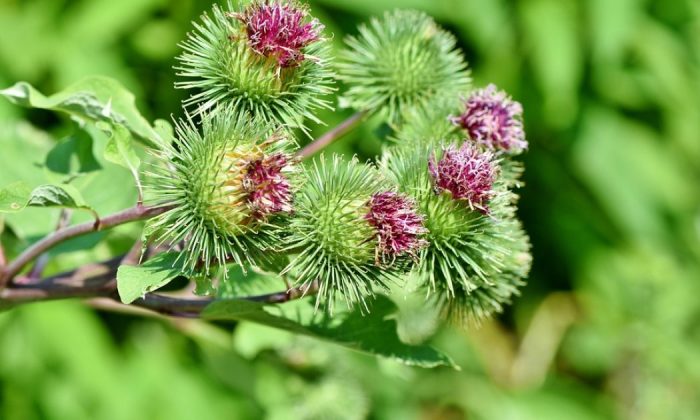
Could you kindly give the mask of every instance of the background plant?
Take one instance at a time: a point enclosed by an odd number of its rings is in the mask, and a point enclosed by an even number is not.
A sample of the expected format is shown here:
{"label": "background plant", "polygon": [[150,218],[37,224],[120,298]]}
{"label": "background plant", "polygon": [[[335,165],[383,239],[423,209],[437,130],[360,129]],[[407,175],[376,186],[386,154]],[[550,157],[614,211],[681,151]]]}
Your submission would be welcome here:
{"label": "background plant", "polygon": [[[699,106],[693,93],[697,78],[697,10],[694,2],[466,2],[460,7],[434,1],[412,3],[457,32],[461,45],[466,47],[477,87],[493,81],[524,103],[530,148],[520,213],[534,242],[534,268],[524,295],[506,315],[466,334],[445,328],[436,341],[463,366],[462,372],[416,371],[281,335],[272,340],[272,330],[241,323],[231,350],[228,338],[186,322],[187,339],[166,324],[99,312],[68,303],[32,306],[2,315],[3,416],[7,417],[118,418],[156,411],[165,416],[186,418],[193,412],[225,416],[231,413],[280,415],[343,407],[338,401],[352,402],[357,417],[435,416],[459,412],[493,419],[515,410],[524,417],[567,417],[693,418],[697,376],[693,353],[698,343],[692,327],[696,318],[697,236],[693,227],[697,212],[695,123]],[[4,3],[1,14],[6,36],[0,37],[3,87],[23,78],[46,92],[55,92],[85,75],[101,73],[117,78],[134,91],[148,117],[176,114],[181,92],[172,91],[171,58],[190,21],[208,6],[138,1],[128,8],[113,2],[76,2],[58,7],[56,2]],[[3,102],[3,184],[25,176],[43,178],[35,169],[19,168],[17,155],[42,156],[56,144],[41,132],[67,133],[66,123],[42,111],[25,111]],[[314,4],[314,11],[335,34],[334,43],[357,22],[395,7],[406,7],[405,2],[323,2]],[[94,251],[62,254],[66,262],[46,269],[58,271],[124,248],[136,233],[126,227]],[[380,153],[371,129],[360,129],[330,149],[369,158]],[[136,192],[121,196],[102,195],[96,206],[103,215],[135,202]],[[54,221],[35,216],[21,227],[24,234],[35,237],[54,228]],[[96,161],[74,158],[56,170],[92,172]],[[400,316],[415,335],[426,318],[407,311]],[[128,171],[113,170],[110,182],[131,183]],[[344,116],[328,115],[321,119],[332,125]],[[258,385],[236,382],[243,372]],[[66,138],[55,154],[76,142]],[[90,188],[97,194],[106,189],[96,182]],[[39,131],[18,120],[26,116]],[[137,379],[144,392],[132,392]],[[161,386],[165,381],[181,392]],[[334,397],[341,386],[344,399]],[[316,136],[325,129],[311,127]]]}

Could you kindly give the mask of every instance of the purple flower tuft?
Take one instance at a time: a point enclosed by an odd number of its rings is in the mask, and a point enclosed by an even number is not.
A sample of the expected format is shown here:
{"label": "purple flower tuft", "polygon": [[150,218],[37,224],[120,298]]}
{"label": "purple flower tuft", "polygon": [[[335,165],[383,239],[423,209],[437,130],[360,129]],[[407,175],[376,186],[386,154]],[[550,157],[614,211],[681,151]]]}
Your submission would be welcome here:
{"label": "purple flower tuft", "polygon": [[441,159],[436,163],[433,155],[429,160],[429,171],[433,179],[436,192],[449,191],[454,199],[467,201],[472,209],[476,208],[484,213],[488,213],[488,203],[494,194],[492,189],[497,173],[497,167],[493,160],[493,155],[490,151],[482,152],[473,144],[467,141],[458,149],[452,145],[444,149]]}
{"label": "purple flower tuft", "polygon": [[234,16],[244,24],[251,49],[266,57],[272,57],[276,59],[280,67],[286,68],[298,66],[305,58],[302,49],[318,39],[323,27],[316,18],[306,23],[307,10],[289,3],[284,3],[280,0],[271,1],[257,1],[253,3],[242,13]]}
{"label": "purple flower tuft", "polygon": [[376,230],[379,243],[378,251],[392,258],[406,254],[415,257],[418,250],[427,245],[427,241],[419,237],[428,232],[423,223],[423,217],[417,213],[415,201],[405,196],[395,192],[388,191],[374,194],[369,201],[369,212],[364,216]]}
{"label": "purple flower tuft", "polygon": [[281,212],[292,212],[292,194],[289,179],[282,173],[289,164],[289,159],[284,154],[278,153],[251,161],[243,178],[243,187],[248,194],[247,201],[253,213],[253,218],[262,219],[271,214]]}
{"label": "purple flower tuft", "polygon": [[512,100],[504,91],[498,91],[495,85],[490,84],[484,89],[480,89],[471,94],[466,101],[466,110],[459,116],[451,118],[452,122],[466,130],[470,138],[480,144],[492,150],[500,149],[507,152],[518,153],[527,148],[528,144],[525,138],[522,120],[522,107],[520,103]]}

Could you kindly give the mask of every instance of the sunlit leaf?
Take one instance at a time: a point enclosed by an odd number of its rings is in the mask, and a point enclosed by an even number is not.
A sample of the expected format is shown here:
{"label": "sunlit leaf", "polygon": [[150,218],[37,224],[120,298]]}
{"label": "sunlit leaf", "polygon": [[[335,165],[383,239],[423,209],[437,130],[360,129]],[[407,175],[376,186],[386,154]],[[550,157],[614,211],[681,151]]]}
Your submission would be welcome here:
{"label": "sunlit leaf", "polygon": [[177,253],[163,253],[149,260],[142,265],[134,266],[123,265],[118,268],[117,275],[117,283],[118,291],[121,301],[126,304],[130,303],[141,297],[147,293],[155,290],[165,285],[182,273],[181,267],[177,263]]}
{"label": "sunlit leaf", "polygon": [[26,82],[19,82],[5,90],[0,90],[0,94],[17,105],[66,113],[79,121],[103,121],[111,124],[124,125],[138,139],[148,145],[153,146],[161,143],[162,139],[158,133],[139,112],[134,103],[134,96],[116,80],[101,76],[93,76],[84,79],[53,95],[47,97]]}
{"label": "sunlit leaf", "polygon": [[210,304],[203,313],[204,318],[212,320],[230,320],[249,321],[332,342],[356,350],[388,358],[410,365],[425,367],[447,366],[456,367],[451,359],[437,350],[427,345],[407,345],[399,339],[395,320],[391,318],[397,308],[387,297],[379,297],[371,303],[371,313],[363,314],[358,310],[334,315],[332,324],[315,318],[300,320],[296,320],[283,314],[273,314],[274,309],[260,303],[242,300],[223,300]]}
{"label": "sunlit leaf", "polygon": [[141,163],[140,159],[133,148],[132,137],[131,133],[122,125],[115,125],[111,127],[99,127],[111,135],[104,149],[104,156],[107,161],[114,163],[129,169],[139,189],[141,185],[138,169]]}
{"label": "sunlit leaf", "polygon": [[24,183],[19,181],[0,189],[0,213],[12,213],[20,211],[25,208],[32,190]]}
{"label": "sunlit leaf", "polygon": [[24,183],[20,181],[12,184],[0,190],[0,213],[13,213],[21,211],[26,207],[53,207],[75,209],[80,209],[92,212],[95,217],[97,216],[93,209],[87,205],[79,191],[70,185],[63,184],[62,186],[46,184],[35,188],[33,190]]}

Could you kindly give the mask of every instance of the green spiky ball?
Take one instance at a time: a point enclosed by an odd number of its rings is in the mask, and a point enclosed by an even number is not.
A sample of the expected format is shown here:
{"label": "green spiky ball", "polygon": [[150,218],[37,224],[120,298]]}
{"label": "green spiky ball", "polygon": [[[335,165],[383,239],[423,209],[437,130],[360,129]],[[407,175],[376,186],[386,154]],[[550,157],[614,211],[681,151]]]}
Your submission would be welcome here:
{"label": "green spiky ball", "polygon": [[284,169],[284,176],[295,185],[298,173],[291,157],[296,144],[286,132],[271,130],[246,114],[237,114],[229,110],[204,115],[200,130],[192,120],[179,121],[176,126],[176,139],[173,145],[164,145],[158,153],[162,165],[154,167],[150,174],[148,188],[150,201],[173,208],[149,221],[148,230],[153,241],[173,246],[183,241],[185,245],[182,257],[188,270],[208,273],[211,267],[229,262],[257,264],[274,242],[281,214],[265,218],[257,217],[250,201],[250,186],[246,185],[246,173],[250,164],[270,155],[290,156],[290,165]]}
{"label": "green spiky ball", "polygon": [[445,142],[461,141],[464,137],[462,130],[450,121],[450,117],[459,112],[462,101],[459,95],[453,93],[452,95],[434,99],[421,106],[417,106],[406,110],[400,123],[395,126],[394,131],[389,139],[395,147],[407,147],[412,148],[418,145],[425,146],[431,145],[435,146]]}
{"label": "green spiky ball", "polygon": [[359,26],[359,36],[351,36],[346,39],[347,48],[339,55],[338,78],[350,86],[341,99],[341,104],[351,108],[385,113],[391,123],[395,123],[401,118],[401,114],[412,107],[424,105],[435,98],[452,95],[456,92],[466,92],[470,84],[469,71],[462,55],[456,48],[456,39],[437,25],[433,19],[421,12],[399,10],[386,13],[382,19],[372,19],[368,25]]}
{"label": "green spiky ball", "polygon": [[290,226],[289,249],[299,251],[286,270],[301,284],[306,285],[318,282],[319,302],[327,305],[332,310],[336,295],[351,305],[359,303],[363,306],[366,297],[372,295],[376,287],[384,287],[386,282],[392,275],[392,270],[377,264],[377,245],[376,233],[365,217],[368,211],[368,202],[372,195],[387,187],[376,168],[360,163],[355,159],[347,161],[336,155],[327,162],[322,157],[307,172],[306,178],[295,202],[295,214]]}

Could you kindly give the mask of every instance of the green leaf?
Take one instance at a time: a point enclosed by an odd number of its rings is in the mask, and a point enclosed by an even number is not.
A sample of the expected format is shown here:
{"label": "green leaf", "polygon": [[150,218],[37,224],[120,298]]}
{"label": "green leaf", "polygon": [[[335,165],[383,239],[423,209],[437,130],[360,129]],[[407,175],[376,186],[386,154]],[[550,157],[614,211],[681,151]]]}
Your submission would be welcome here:
{"label": "green leaf", "polygon": [[32,189],[21,181],[12,184],[0,190],[0,213],[13,213],[21,211],[27,206],[36,207],[53,207],[77,209],[85,210],[93,213],[94,217],[98,217],[96,213],[91,207],[86,204],[79,191],[70,185],[62,185],[60,186],[47,184]]}
{"label": "green leaf", "polygon": [[165,285],[177,277],[182,274],[182,269],[177,261],[178,253],[165,253],[157,256],[138,266],[133,266],[123,265],[118,268],[117,275],[117,287],[120,298],[123,303],[128,304],[143,296],[144,294],[155,290]]}
{"label": "green leaf", "polygon": [[[280,307],[271,307],[261,303],[243,300],[222,300],[213,302],[202,313],[203,318],[211,320],[227,320],[248,321],[328,341],[359,351],[392,359],[410,365],[429,368],[443,366],[457,367],[449,357],[428,345],[411,345],[401,342],[397,334],[397,328],[395,320],[391,318],[397,307],[386,297],[380,296],[370,304],[370,314],[364,315],[358,310],[336,315],[331,320],[318,318],[313,316],[303,320],[297,315],[295,320],[285,316]],[[273,313],[272,310],[280,310],[279,315]]]}
{"label": "green leaf", "polygon": [[19,82],[5,90],[0,90],[0,94],[15,104],[28,107],[50,110],[65,113],[82,122],[88,121],[93,122],[102,121],[115,125],[124,125],[138,139],[150,147],[163,143],[160,135],[139,112],[134,103],[134,96],[122,85],[116,80],[100,76],[92,76],[84,79],[53,95],[47,97],[26,82]]}
{"label": "green leaf", "polygon": [[108,161],[127,168],[131,173],[135,180],[138,190],[141,191],[141,184],[138,169],[141,162],[133,147],[131,134],[126,127],[119,125],[115,125],[110,127],[100,124],[99,128],[106,132],[110,137],[105,147],[104,154],[104,158]]}
{"label": "green leaf", "polygon": [[27,185],[20,181],[9,185],[7,187],[0,189],[0,213],[13,213],[18,212],[25,208],[32,190]]}
{"label": "green leaf", "polygon": [[[46,171],[38,169],[44,165],[44,160],[46,155],[56,143],[46,132],[38,129],[26,122],[22,121],[4,120],[0,117],[0,147],[0,188],[4,187],[21,180],[27,185],[27,189],[31,193],[31,187],[48,183],[61,183],[54,180],[47,182]],[[26,210],[7,215],[5,222],[17,237],[23,240],[46,235],[55,229],[57,215],[57,211],[47,211],[43,209],[26,209]],[[24,199],[28,200],[29,193]],[[1,98],[0,102],[4,102]]]}
{"label": "green leaf", "polygon": [[36,188],[32,191],[27,204],[28,206],[43,207],[55,207],[76,208],[87,207],[81,195],[74,187],[67,185],[60,186],[52,185],[43,185]]}
{"label": "green leaf", "polygon": [[93,154],[93,139],[88,133],[82,130],[76,129],[74,134],[56,144],[48,154],[45,161],[46,168],[53,173],[72,177],[78,174],[92,172],[101,169],[101,166]]}
{"label": "green leaf", "polygon": [[174,138],[174,129],[172,125],[169,121],[161,119],[154,120],[154,128],[157,133],[162,140],[167,144],[171,143]]}

